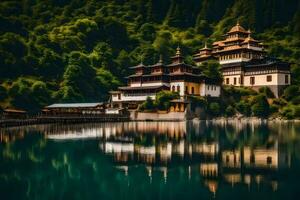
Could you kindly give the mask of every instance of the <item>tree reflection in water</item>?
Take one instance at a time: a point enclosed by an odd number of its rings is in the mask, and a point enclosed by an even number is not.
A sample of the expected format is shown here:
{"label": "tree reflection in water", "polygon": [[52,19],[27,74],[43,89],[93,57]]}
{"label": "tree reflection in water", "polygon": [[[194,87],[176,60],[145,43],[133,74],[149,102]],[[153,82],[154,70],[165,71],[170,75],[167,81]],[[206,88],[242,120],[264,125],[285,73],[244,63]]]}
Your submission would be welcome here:
{"label": "tree reflection in water", "polygon": [[0,174],[0,190],[4,199],[56,199],[60,198],[83,199],[92,199],[96,198],[109,199],[205,199],[217,198],[250,199],[254,198],[293,199],[298,195],[298,179],[300,175],[299,161],[300,157],[300,124],[294,123],[223,123],[195,121],[185,122],[138,122],[68,125],[43,125],[4,129],[0,129],[0,147],[1,151]]}

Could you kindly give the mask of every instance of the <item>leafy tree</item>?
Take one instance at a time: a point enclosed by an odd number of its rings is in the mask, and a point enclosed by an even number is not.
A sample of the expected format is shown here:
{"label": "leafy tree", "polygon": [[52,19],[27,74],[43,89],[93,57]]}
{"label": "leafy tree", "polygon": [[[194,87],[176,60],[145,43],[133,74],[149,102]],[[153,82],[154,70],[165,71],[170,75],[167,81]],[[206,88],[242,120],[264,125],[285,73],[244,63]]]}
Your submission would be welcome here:
{"label": "leafy tree", "polygon": [[156,94],[155,104],[159,110],[165,110],[169,109],[170,105],[170,101],[174,99],[178,99],[179,98],[179,94],[174,92],[168,91],[160,91],[160,92]]}
{"label": "leafy tree", "polygon": [[298,86],[294,85],[292,85],[288,87],[284,90],[284,97],[286,100],[290,100],[294,98],[295,97],[299,96],[300,95],[300,91]]}
{"label": "leafy tree", "polygon": [[259,88],[259,92],[262,94],[263,94],[268,98],[273,98],[276,96],[274,94],[269,87],[266,86],[264,87]]}
{"label": "leafy tree", "polygon": [[189,99],[191,103],[191,110],[195,110],[195,108],[200,107],[206,109],[207,109],[207,105],[208,103],[206,99],[202,97],[190,96]]}
{"label": "leafy tree", "polygon": [[225,111],[226,115],[226,116],[230,117],[234,115],[235,114],[235,110],[233,106],[229,105],[226,109]]}
{"label": "leafy tree", "polygon": [[269,114],[269,104],[265,95],[258,95],[254,98],[253,103],[253,104],[251,108],[252,111],[254,116],[261,117],[267,117]]}
{"label": "leafy tree", "polygon": [[151,97],[147,97],[145,102],[144,103],[140,105],[140,110],[153,110],[155,107],[154,103]]}
{"label": "leafy tree", "polygon": [[87,55],[83,54],[79,52],[72,52],[69,57],[68,65],[65,71],[63,76],[63,80],[61,88],[58,94],[60,98],[64,101],[76,100],[80,101],[84,100],[85,101],[90,101],[95,100],[95,97],[97,97],[98,92],[95,84],[96,70],[92,68],[89,60]]}
{"label": "leafy tree", "polygon": [[154,25],[149,23],[146,23],[142,25],[140,29],[140,35],[141,39],[142,39],[149,42],[153,42],[156,37],[156,30]]}
{"label": "leafy tree", "polygon": [[240,102],[236,104],[236,107],[237,111],[246,116],[250,116],[251,114],[251,106],[248,102],[244,101],[240,101]]}
{"label": "leafy tree", "polygon": [[208,112],[214,116],[218,116],[219,115],[221,110],[220,105],[220,104],[216,102],[212,102],[211,104],[210,102],[208,109],[209,109]]}
{"label": "leafy tree", "polygon": [[223,78],[221,72],[220,68],[220,64],[216,61],[213,60],[205,62],[199,67],[202,69],[204,75],[218,82],[221,82]]}

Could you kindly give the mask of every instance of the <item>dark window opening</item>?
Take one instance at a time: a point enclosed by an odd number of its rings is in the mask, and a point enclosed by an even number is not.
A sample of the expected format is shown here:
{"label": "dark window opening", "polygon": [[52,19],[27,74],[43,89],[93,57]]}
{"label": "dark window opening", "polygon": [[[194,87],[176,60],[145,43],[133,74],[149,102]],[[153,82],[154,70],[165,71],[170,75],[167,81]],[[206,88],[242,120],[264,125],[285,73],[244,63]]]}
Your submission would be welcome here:
{"label": "dark window opening", "polygon": [[250,163],[254,164],[255,162],[255,156],[252,154],[250,157]]}
{"label": "dark window opening", "polygon": [[267,164],[272,164],[272,157],[268,156],[267,159]]}
{"label": "dark window opening", "polygon": [[255,84],[255,77],[250,77],[250,84],[253,85]]}
{"label": "dark window opening", "polygon": [[285,84],[289,84],[289,75],[285,75]]}
{"label": "dark window opening", "polygon": [[229,78],[226,78],[226,83],[228,86],[229,82]]}

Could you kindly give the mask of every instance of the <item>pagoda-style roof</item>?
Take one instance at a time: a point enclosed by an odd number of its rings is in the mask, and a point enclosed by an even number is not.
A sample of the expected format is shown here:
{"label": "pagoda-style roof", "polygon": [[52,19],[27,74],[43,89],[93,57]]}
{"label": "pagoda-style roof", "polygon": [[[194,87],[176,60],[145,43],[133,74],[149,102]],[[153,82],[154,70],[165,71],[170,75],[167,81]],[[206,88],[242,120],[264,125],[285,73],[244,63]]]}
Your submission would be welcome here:
{"label": "pagoda-style roof", "polygon": [[204,46],[204,47],[199,50],[202,51],[206,51],[204,50],[208,51],[211,51],[213,49],[209,48],[208,47],[206,42]]}
{"label": "pagoda-style roof", "polygon": [[254,59],[250,61],[244,62],[239,62],[224,64],[223,63],[222,68],[234,67],[238,67],[237,66],[249,68],[254,67],[263,67],[276,65],[280,65],[285,67],[289,67],[291,65],[287,62],[284,62],[284,61],[277,59],[275,59],[267,57],[266,58],[260,59]]}
{"label": "pagoda-style roof", "polygon": [[138,77],[142,77],[144,75],[142,74],[134,74],[130,75],[124,78],[129,78]]}
{"label": "pagoda-style roof", "polygon": [[213,46],[225,46],[224,42],[226,41],[217,41],[213,43]]}
{"label": "pagoda-style roof", "polygon": [[215,53],[220,53],[232,51],[242,50],[246,50],[257,51],[261,52],[261,50],[253,49],[246,47],[248,46],[233,45],[234,46],[229,46],[225,48],[219,50]]}
{"label": "pagoda-style roof", "polygon": [[131,69],[143,68],[146,67],[143,63],[141,63],[137,65],[132,67],[128,67]]}
{"label": "pagoda-style roof", "polygon": [[147,66],[147,68],[158,67],[168,67],[164,64],[159,62],[157,63],[156,64]]}
{"label": "pagoda-style roof", "polygon": [[144,77],[159,76],[168,76],[169,74],[168,73],[156,72],[155,73],[143,74],[135,74],[125,77],[128,78],[140,77]]}
{"label": "pagoda-style roof", "polygon": [[93,108],[98,106],[102,106],[104,104],[101,102],[98,102],[94,103],[59,103],[50,105],[45,107],[46,108]]}
{"label": "pagoda-style roof", "polygon": [[172,63],[166,66],[170,67],[177,66],[182,66],[189,67],[193,69],[200,69],[198,67],[184,63],[185,62],[182,62],[178,63]]}
{"label": "pagoda-style roof", "polygon": [[174,73],[170,73],[170,76],[172,76],[184,75],[198,77],[202,77],[205,75],[201,74],[197,74],[185,72],[176,72]]}
{"label": "pagoda-style roof", "polygon": [[259,41],[254,39],[250,36],[246,38],[242,43],[252,43],[250,42],[257,43],[261,43]]}
{"label": "pagoda-style roof", "polygon": [[158,89],[165,88],[169,88],[169,85],[163,83],[162,85],[154,86],[145,86],[133,87],[127,86],[123,87],[119,87],[120,90],[138,90],[153,89]]}
{"label": "pagoda-style roof", "polygon": [[239,21],[235,26],[231,28],[231,30],[227,33],[229,34],[238,32],[241,33],[249,34],[249,31],[246,31],[239,23]]}
{"label": "pagoda-style roof", "polygon": [[254,60],[249,62],[244,66],[247,67],[261,67],[277,65],[288,67],[291,65],[287,62],[283,61],[279,59],[277,59],[266,57],[266,58],[258,60]]}

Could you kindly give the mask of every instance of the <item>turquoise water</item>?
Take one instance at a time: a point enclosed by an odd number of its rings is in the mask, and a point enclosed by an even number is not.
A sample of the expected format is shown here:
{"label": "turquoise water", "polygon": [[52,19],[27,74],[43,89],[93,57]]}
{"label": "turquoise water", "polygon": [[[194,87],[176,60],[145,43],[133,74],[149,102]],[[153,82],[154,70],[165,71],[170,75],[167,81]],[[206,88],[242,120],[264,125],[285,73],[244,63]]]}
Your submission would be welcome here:
{"label": "turquoise water", "polygon": [[140,122],[70,125],[46,125],[4,129],[0,129],[0,185],[1,199],[145,199],[258,199],[300,199],[300,124],[291,123],[251,124],[234,123],[230,124],[219,124],[194,121],[186,122]]}

